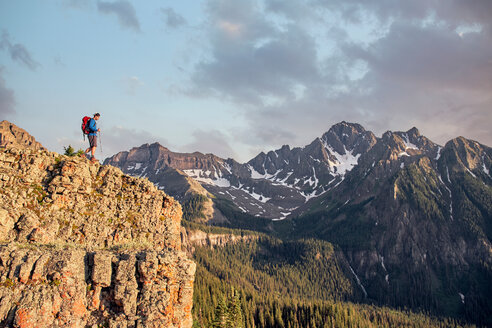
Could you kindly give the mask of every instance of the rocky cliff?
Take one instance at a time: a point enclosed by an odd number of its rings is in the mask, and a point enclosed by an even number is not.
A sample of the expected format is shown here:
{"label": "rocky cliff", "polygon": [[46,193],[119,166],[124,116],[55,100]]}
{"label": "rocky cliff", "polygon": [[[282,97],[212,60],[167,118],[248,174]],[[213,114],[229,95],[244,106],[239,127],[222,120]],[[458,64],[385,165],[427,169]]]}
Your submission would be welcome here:
{"label": "rocky cliff", "polygon": [[191,256],[195,250],[195,247],[207,247],[211,248],[218,247],[223,247],[227,245],[236,244],[240,242],[250,242],[259,239],[259,235],[249,234],[241,235],[237,234],[223,233],[209,233],[196,229],[185,229],[183,228],[181,232],[181,240],[183,245],[183,249],[187,249],[186,250]]}
{"label": "rocky cliff", "polygon": [[33,147],[21,148],[14,146],[0,150],[0,326],[27,327],[192,327],[191,310],[195,265],[181,250],[180,224],[182,213],[180,205],[147,180],[129,177],[115,167],[89,163],[85,158],[70,158]]}

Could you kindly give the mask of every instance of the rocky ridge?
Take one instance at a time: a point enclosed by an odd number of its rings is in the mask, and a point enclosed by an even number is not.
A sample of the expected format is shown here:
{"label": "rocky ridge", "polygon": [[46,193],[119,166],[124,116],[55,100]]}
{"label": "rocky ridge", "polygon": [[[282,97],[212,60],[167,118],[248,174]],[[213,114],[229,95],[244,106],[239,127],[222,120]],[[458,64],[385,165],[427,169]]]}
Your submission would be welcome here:
{"label": "rocky ridge", "polygon": [[[105,163],[119,167],[127,174],[146,177],[161,189],[175,196],[181,201],[186,201],[188,196],[197,193],[208,196],[208,202],[212,203],[212,197],[206,193],[196,191],[184,177],[189,177],[200,183],[202,187],[214,196],[232,202],[237,209],[252,216],[274,219],[283,219],[312,198],[318,197],[332,188],[344,179],[345,174],[357,164],[357,159],[374,145],[377,139],[373,134],[357,124],[342,122],[335,125],[320,138],[316,138],[312,143],[304,147],[291,148],[286,145],[277,150],[259,154],[248,162],[241,164],[231,159],[222,159],[211,154],[202,154],[197,152],[189,154],[175,153],[157,143],[136,147],[126,152],[121,152],[107,159]],[[207,218],[217,221],[228,221],[216,207]],[[170,183],[177,175],[182,177],[179,183],[183,187],[177,192],[176,183]]]}
{"label": "rocky ridge", "polygon": [[191,311],[195,265],[181,250],[180,225],[182,211],[179,203],[158,189],[149,181],[128,176],[115,167],[92,164],[84,158],[73,158],[42,150],[38,147],[25,148],[13,144],[0,152],[0,326],[18,327],[192,327]]}
{"label": "rocky ridge", "polygon": [[45,149],[40,143],[36,141],[34,137],[24,130],[9,122],[5,120],[0,122],[0,147],[11,147],[14,145],[18,148],[28,148],[38,150]]}

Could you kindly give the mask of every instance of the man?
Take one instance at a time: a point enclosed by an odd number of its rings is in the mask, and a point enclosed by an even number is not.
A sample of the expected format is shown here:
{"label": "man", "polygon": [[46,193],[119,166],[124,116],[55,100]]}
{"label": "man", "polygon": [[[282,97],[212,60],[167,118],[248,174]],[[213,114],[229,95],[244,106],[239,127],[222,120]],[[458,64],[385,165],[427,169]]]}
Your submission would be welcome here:
{"label": "man", "polygon": [[94,118],[91,118],[88,125],[88,129],[89,131],[88,136],[90,147],[86,149],[84,154],[86,155],[90,150],[91,154],[91,162],[97,162],[97,160],[95,157],[95,153],[97,146],[97,133],[101,130],[96,127],[96,121],[100,118],[100,114],[99,113],[95,113],[93,117]]}

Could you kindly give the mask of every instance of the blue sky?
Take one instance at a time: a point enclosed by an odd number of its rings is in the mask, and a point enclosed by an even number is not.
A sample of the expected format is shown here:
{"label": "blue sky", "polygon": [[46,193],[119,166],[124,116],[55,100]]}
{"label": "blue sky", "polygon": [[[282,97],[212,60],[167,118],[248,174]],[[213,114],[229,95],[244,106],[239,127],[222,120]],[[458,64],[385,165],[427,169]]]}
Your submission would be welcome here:
{"label": "blue sky", "polygon": [[51,150],[61,152],[66,145],[85,148],[80,131],[80,121],[83,115],[99,112],[103,153],[97,155],[102,158],[144,143],[158,142],[174,151],[202,151],[246,161],[261,151],[267,151],[284,145],[303,146],[341,120],[356,122],[379,135],[388,130],[406,130],[414,126],[440,145],[459,134],[491,146],[492,103],[492,2],[485,0],[460,1],[326,0],[209,0],[205,1],[47,0],[0,0],[0,119],[7,119],[25,129]]}

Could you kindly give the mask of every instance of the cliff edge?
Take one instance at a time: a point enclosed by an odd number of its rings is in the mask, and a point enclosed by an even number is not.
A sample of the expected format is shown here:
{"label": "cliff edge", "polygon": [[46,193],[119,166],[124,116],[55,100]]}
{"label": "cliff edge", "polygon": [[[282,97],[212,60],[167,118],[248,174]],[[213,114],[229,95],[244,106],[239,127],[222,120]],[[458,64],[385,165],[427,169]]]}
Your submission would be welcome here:
{"label": "cliff edge", "polygon": [[92,164],[84,158],[67,157],[36,147],[18,147],[14,144],[0,150],[0,326],[19,327],[192,327],[191,311],[195,265],[181,250],[180,224],[182,213],[179,203],[158,189],[149,181],[128,176],[115,167]]}

